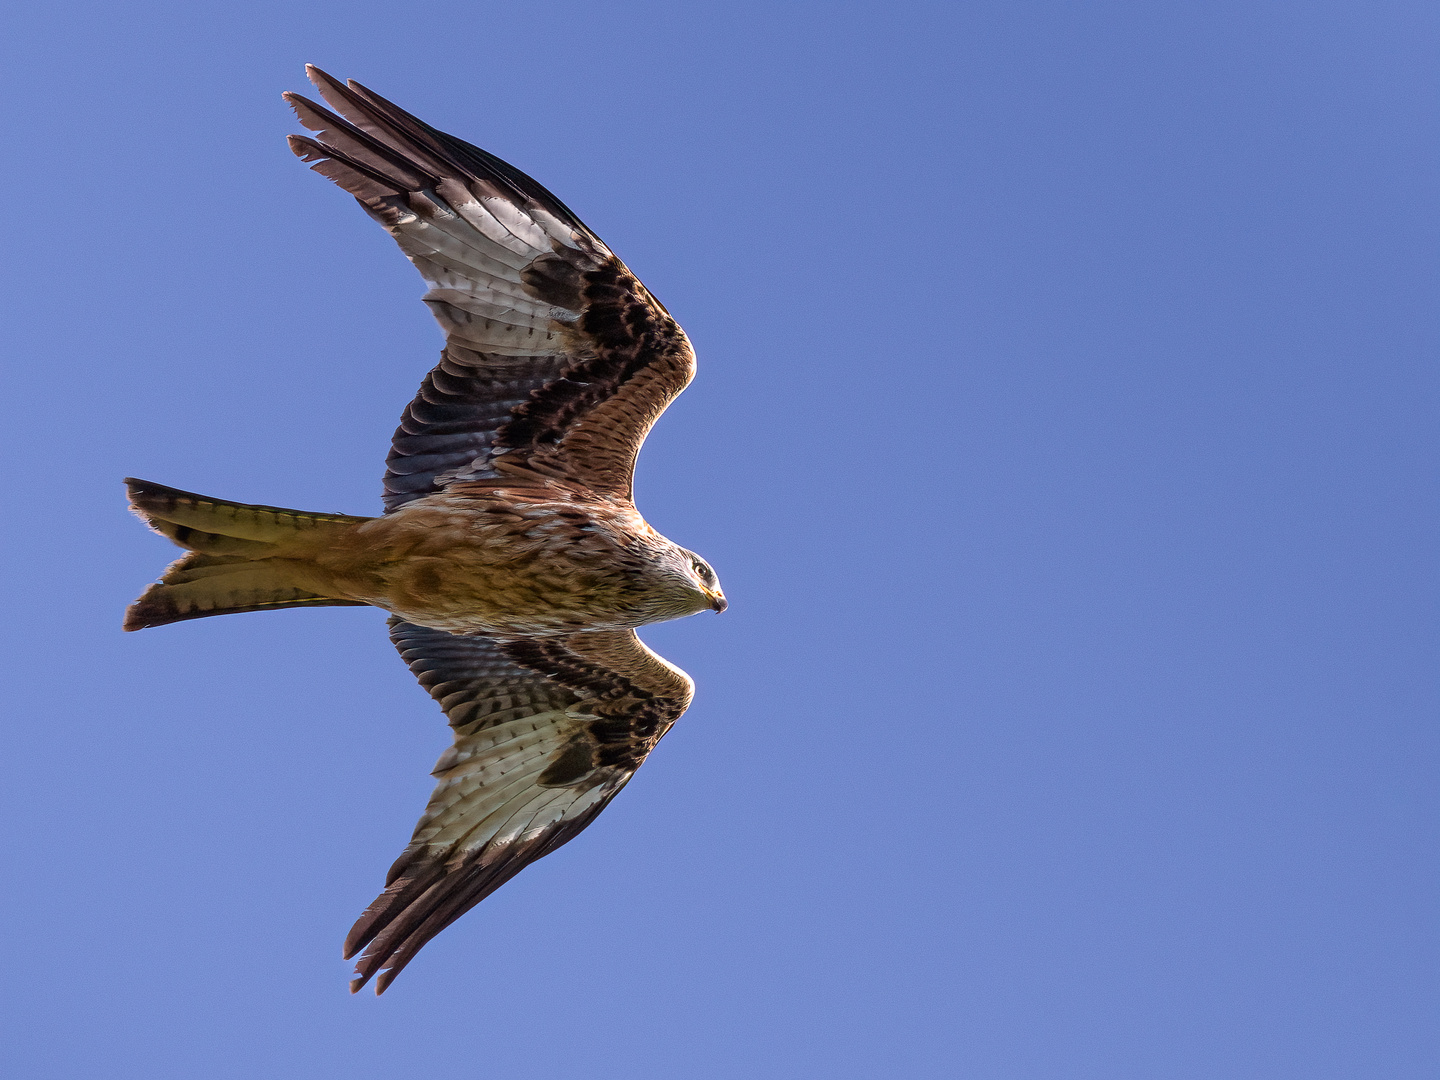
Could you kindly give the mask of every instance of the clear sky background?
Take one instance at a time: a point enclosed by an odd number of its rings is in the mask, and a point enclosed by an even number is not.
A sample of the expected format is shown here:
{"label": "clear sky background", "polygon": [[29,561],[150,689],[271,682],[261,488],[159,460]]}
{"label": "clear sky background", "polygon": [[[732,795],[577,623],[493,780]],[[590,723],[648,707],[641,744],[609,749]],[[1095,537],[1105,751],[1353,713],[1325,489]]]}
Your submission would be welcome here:
{"label": "clear sky background", "polygon": [[[0,750],[5,950],[0,1071],[19,1078],[853,1078],[1001,1080],[1430,1080],[1437,1062],[1435,561],[1436,7],[1420,2],[533,3],[15,4],[4,32],[6,587],[7,716]],[[125,512],[122,474],[244,501],[373,514],[390,431],[441,346],[416,273],[350,199],[289,155],[282,89],[303,89],[303,61],[361,80],[438,126],[503,155],[556,191],[635,269],[691,333],[701,372],[646,445],[637,496],[652,523],[717,566],[732,608],[644,634],[700,684],[696,704],[600,821],[434,940],[383,998],[348,996],[339,943],[411,833],[448,729],[387,644],[379,611],[335,608],[220,618],[122,636],[121,611],[175,552]]]}

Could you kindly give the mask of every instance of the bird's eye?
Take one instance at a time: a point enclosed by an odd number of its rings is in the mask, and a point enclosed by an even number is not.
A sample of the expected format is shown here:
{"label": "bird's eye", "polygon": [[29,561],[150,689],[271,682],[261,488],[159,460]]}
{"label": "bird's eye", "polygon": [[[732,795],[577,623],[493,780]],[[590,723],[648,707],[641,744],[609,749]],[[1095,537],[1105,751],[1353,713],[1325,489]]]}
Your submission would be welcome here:
{"label": "bird's eye", "polygon": [[697,562],[693,564],[695,570],[702,580],[708,582],[714,580],[714,573],[705,563]]}

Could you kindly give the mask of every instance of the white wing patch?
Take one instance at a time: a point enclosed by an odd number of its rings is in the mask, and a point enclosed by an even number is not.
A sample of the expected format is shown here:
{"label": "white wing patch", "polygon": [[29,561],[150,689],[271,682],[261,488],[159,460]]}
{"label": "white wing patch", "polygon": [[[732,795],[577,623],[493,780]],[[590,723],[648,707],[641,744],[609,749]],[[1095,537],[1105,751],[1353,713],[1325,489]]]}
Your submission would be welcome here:
{"label": "white wing patch", "polygon": [[433,773],[439,780],[414,835],[414,840],[458,855],[533,832],[593,804],[602,794],[599,786],[583,783],[574,787],[542,787],[536,782],[548,766],[583,730],[590,717],[556,710],[520,718],[457,737],[455,744],[441,756]]}
{"label": "white wing patch", "polygon": [[554,239],[574,248],[575,236],[566,228],[561,237],[552,237],[536,220],[514,205],[497,198],[477,200],[454,181],[441,181],[435,193],[412,194],[407,201],[415,213],[394,224],[382,222],[431,287],[423,298],[448,337],[478,352],[519,356],[559,355],[569,350],[563,326],[579,319],[579,313],[536,300],[524,287],[520,273],[539,257],[554,251]]}

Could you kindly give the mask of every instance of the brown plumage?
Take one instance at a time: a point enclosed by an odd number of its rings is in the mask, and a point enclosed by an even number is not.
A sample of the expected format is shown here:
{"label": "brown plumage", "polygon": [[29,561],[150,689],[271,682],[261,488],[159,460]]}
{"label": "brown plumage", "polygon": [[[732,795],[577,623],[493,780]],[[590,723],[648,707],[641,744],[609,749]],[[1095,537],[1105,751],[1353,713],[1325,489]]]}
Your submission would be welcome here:
{"label": "brown plumage", "polygon": [[394,433],[384,481],[385,514],[371,519],[234,503],[128,479],[132,508],[156,530],[187,550],[126,612],[126,630],[219,614],[297,606],[370,605],[389,610],[392,641],[455,728],[455,743],[436,766],[437,786],[412,840],[346,941],[346,957],[363,949],[352,990],[374,977],[379,993],[430,938],[522,869],[582,831],[626,782],[692,698],[690,678],[648,650],[633,632],[639,626],[726,605],[709,565],[648,527],[631,502],[635,458],[648,429],[694,374],[689,340],[660,303],[570,210],[537,182],[486,152],[434,129],[372,92],[309,67],[310,78],[334,112],[296,94],[285,95],[314,137],[290,136],[294,152],[351,194],[392,235],[431,287],[423,298],[446,332],[446,346]]}

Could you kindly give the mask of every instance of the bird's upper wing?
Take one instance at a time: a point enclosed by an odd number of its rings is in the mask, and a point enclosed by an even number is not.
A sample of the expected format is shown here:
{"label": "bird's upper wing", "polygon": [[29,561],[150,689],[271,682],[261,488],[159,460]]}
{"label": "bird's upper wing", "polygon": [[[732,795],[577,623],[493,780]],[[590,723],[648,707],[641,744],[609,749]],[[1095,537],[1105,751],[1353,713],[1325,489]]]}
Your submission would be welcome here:
{"label": "bird's upper wing", "polygon": [[347,958],[363,948],[351,990],[357,990],[378,973],[377,992],[381,992],[427,941],[529,864],[556,849],[583,830],[627,782],[657,742],[689,704],[694,689],[689,677],[647,649],[633,631],[595,632],[511,642],[445,633],[391,618],[391,636],[404,659],[448,715],[456,741],[435,766],[438,783],[410,844],[389,871],[386,888],[357,921],[345,944]]}
{"label": "bird's upper wing", "polygon": [[666,310],[590,230],[543,186],[498,158],[427,125],[354,81],[344,85],[311,66],[310,78],[338,115],[297,94],[285,95],[315,137],[290,136],[293,151],[354,196],[390,232],[430,286],[424,298],[448,337],[442,358],[402,417],[387,464],[385,487],[387,509],[441,489],[453,479],[476,479],[527,471],[574,480],[598,492],[630,498],[634,459],[650,426],[692,377],[695,362],[688,340]]}

